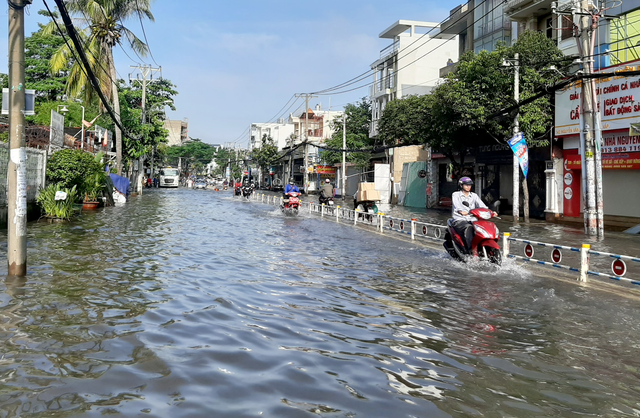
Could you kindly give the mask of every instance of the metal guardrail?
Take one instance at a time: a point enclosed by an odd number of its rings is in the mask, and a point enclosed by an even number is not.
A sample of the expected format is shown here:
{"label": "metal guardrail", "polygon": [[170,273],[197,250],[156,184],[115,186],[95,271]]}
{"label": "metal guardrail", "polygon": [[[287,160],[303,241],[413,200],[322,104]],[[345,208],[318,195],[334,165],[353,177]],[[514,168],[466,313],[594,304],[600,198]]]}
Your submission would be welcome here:
{"label": "metal guardrail", "polygon": [[[583,244],[581,248],[554,244],[512,237],[510,233],[504,233],[502,245],[504,257],[515,259],[550,267],[579,273],[578,281],[586,282],[589,275],[603,277],[618,281],[623,281],[636,285],[640,285],[640,279],[634,279],[627,277],[627,266],[625,260],[630,261],[635,268],[633,273],[640,277],[640,257],[624,255],[592,250],[590,244]],[[431,223],[419,222],[416,218],[406,219],[389,216],[382,213],[366,213],[337,206],[321,205],[314,202],[301,203],[301,210],[306,210],[311,214],[317,214],[324,218],[331,218],[340,223],[348,223],[373,227],[378,233],[392,232],[410,237],[411,240],[426,239],[442,242],[446,226]],[[254,194],[252,199],[279,207],[284,198],[276,196]],[[597,271],[605,267],[606,263],[601,258],[595,262],[590,256],[612,259],[611,270],[613,274]],[[511,244],[522,244],[523,255],[519,255],[512,252]],[[543,249],[541,257],[533,258],[537,249]]]}
{"label": "metal guardrail", "polygon": [[[578,281],[586,282],[588,275],[603,277],[618,281],[623,281],[635,285],[640,285],[640,279],[625,277],[628,269],[624,260],[628,260],[640,267],[640,263],[640,258],[631,256],[592,250],[590,244],[582,244],[581,248],[553,244],[516,238],[512,238],[510,233],[503,233],[503,256],[525,261],[579,273]],[[604,259],[593,260],[590,256],[605,257],[614,259],[610,267],[613,274],[595,270],[604,268],[606,264]],[[547,255],[551,261],[545,261],[540,258],[534,258],[536,246],[550,250]],[[511,253],[510,243],[524,243],[523,250],[524,256]],[[572,265],[562,262],[564,255],[562,250],[578,254]],[[640,275],[640,268],[631,273]]]}

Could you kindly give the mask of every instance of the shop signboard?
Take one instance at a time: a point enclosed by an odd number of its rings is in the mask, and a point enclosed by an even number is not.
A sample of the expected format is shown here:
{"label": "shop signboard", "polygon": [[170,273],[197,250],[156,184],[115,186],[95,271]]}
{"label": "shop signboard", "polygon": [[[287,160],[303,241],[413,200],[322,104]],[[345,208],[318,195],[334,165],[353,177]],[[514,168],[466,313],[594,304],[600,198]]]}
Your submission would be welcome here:
{"label": "shop signboard", "polygon": [[[623,72],[640,70],[640,62],[633,62],[622,65],[602,69],[603,72],[621,74],[618,75],[595,80],[596,90],[601,117],[603,131],[624,129],[628,132],[632,123],[640,123],[640,82],[640,76],[625,77]],[[561,136],[580,134],[580,124],[582,97],[582,80],[578,80],[565,88],[556,92],[555,129],[555,136]]]}
{"label": "shop signboard", "polygon": [[332,166],[321,165],[317,165],[316,168],[316,173],[319,174],[335,175],[336,173],[336,168]]}
{"label": "shop signboard", "polygon": [[[628,153],[606,154],[602,154],[602,165],[603,169],[640,169],[640,152]],[[565,167],[569,170],[581,170],[581,159],[580,155],[565,155]]]}

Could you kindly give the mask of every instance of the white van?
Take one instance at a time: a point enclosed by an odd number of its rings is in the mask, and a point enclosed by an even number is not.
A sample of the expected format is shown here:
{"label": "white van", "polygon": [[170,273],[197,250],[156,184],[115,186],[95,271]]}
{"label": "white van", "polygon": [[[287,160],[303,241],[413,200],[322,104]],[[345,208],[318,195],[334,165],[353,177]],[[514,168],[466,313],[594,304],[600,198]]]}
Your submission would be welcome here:
{"label": "white van", "polygon": [[159,187],[171,187],[175,188],[179,187],[179,172],[177,168],[168,167],[164,167],[160,169],[159,183]]}

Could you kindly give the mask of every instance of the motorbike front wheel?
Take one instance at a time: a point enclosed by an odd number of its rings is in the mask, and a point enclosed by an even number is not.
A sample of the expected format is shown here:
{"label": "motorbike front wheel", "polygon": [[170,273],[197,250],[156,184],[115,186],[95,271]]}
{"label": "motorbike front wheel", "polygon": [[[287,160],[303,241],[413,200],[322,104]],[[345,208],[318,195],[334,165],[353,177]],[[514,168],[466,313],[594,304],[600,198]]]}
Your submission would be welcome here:
{"label": "motorbike front wheel", "polygon": [[496,248],[490,247],[486,247],[484,248],[485,250],[487,255],[488,261],[497,265],[500,266],[502,262],[502,255],[500,250]]}

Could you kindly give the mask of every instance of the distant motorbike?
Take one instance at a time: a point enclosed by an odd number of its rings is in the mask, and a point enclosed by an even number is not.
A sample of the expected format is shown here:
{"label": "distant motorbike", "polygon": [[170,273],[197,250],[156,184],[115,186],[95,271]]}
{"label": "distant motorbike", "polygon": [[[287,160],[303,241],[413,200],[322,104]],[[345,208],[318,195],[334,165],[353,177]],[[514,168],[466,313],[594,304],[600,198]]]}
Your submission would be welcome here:
{"label": "distant motorbike", "polygon": [[488,261],[497,265],[501,265],[502,260],[502,256],[498,241],[500,233],[499,230],[494,223],[489,221],[494,216],[492,210],[481,208],[476,208],[468,212],[477,219],[472,222],[474,235],[470,249],[466,248],[465,238],[458,233],[453,226],[453,219],[449,219],[447,223],[447,230],[445,237],[444,247],[451,257],[456,260],[465,262],[476,257],[482,260]]}
{"label": "distant motorbike", "polygon": [[243,186],[241,190],[243,198],[249,199],[253,191],[253,188],[249,186]]}
{"label": "distant motorbike", "polygon": [[242,194],[242,190],[240,189],[243,189],[239,186],[236,186],[234,189],[234,195],[236,196],[240,196]]}
{"label": "distant motorbike", "polygon": [[334,198],[332,197],[325,197],[323,193],[321,192],[319,196],[319,203],[320,205],[324,204],[328,206],[334,206]]}
{"label": "distant motorbike", "polygon": [[285,197],[282,202],[281,206],[281,210],[284,214],[288,214],[297,215],[299,211],[300,201],[299,197],[300,193],[294,192],[289,192]]}

